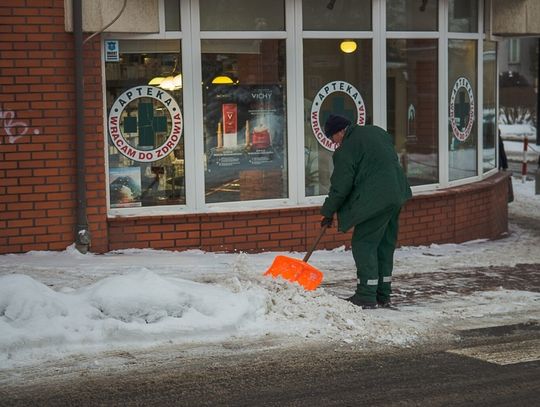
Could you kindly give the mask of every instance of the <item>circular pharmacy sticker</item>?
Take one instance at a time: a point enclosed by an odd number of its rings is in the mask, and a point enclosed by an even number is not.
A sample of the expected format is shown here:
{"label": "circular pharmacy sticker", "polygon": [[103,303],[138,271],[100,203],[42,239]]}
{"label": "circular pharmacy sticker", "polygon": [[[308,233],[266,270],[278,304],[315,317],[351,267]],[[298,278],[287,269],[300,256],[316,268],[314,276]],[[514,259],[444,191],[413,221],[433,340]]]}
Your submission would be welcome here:
{"label": "circular pharmacy sticker", "polygon": [[[181,139],[183,124],[182,114],[179,106],[174,97],[160,88],[149,86],[138,86],[129,89],[122,93],[114,102],[109,113],[108,122],[108,130],[113,143],[120,153],[132,160],[139,162],[153,162],[164,158],[173,151]],[[157,139],[165,141],[156,146]]]}
{"label": "circular pharmacy sticker", "polygon": [[474,122],[475,114],[475,109],[473,89],[469,81],[465,77],[461,77],[456,80],[452,89],[449,106],[450,111],[449,112],[450,123],[454,137],[461,141],[465,141],[470,136]]}
{"label": "circular pharmacy sticker", "polygon": [[366,108],[360,92],[350,83],[343,81],[334,81],[326,84],[318,91],[312,104],[310,120],[313,133],[318,142],[325,148],[330,151],[334,151],[337,147],[335,143],[324,135],[323,126],[325,125],[320,122],[320,111],[324,101],[328,96],[336,92],[340,92],[344,93],[354,101],[357,118],[357,125],[364,125],[366,122]]}

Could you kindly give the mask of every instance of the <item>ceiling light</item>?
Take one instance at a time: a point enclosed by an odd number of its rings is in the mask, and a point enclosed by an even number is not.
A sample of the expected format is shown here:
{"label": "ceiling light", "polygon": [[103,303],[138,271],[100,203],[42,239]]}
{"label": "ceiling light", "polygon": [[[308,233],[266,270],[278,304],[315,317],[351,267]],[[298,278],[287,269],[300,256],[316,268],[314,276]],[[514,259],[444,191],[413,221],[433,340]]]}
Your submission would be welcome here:
{"label": "ceiling light", "polygon": [[158,86],[163,89],[166,90],[172,91],[177,90],[182,88],[182,75],[178,73],[175,77],[171,75],[163,79],[163,80]]}
{"label": "ceiling light", "polygon": [[172,91],[178,90],[182,88],[182,75],[177,69],[177,61],[175,58],[174,65],[172,71],[164,73],[151,79],[147,85],[155,86],[159,87],[165,90]]}
{"label": "ceiling light", "polygon": [[218,75],[220,76],[216,76],[212,81],[212,84],[232,84],[234,83],[232,79],[230,77],[223,75]]}
{"label": "ceiling light", "polygon": [[148,84],[149,85],[155,86],[159,86],[165,79],[165,77],[159,76],[158,77],[154,77]]}
{"label": "ceiling light", "polygon": [[341,42],[340,47],[341,51],[345,53],[350,53],[354,52],[357,48],[357,44],[355,41],[351,40],[345,40]]}

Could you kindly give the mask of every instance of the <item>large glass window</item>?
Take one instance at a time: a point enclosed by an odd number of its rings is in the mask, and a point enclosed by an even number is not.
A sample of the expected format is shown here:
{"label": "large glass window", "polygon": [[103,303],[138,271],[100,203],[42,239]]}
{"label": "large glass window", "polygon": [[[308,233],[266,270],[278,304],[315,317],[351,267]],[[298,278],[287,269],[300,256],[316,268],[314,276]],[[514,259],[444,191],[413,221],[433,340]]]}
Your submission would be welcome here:
{"label": "large glass window", "polygon": [[306,31],[370,31],[372,26],[371,21],[371,0],[311,0],[302,2],[303,22],[303,29]]}
{"label": "large glass window", "polygon": [[330,39],[305,39],[303,47],[304,75],[304,111],[305,147],[305,196],[324,195],[328,193],[330,176],[333,170],[332,161],[332,153],[334,148],[321,132],[330,113],[336,113],[347,117],[353,122],[365,124],[372,123],[372,40],[363,39],[354,41],[356,46],[355,51],[348,53],[342,51],[342,40]]}
{"label": "large glass window", "polygon": [[420,1],[400,0],[387,0],[386,5],[386,18],[388,31],[436,31],[438,27],[438,2],[424,0]]}
{"label": "large glass window", "polygon": [[396,149],[411,185],[418,185],[434,183],[438,181],[438,68],[437,58],[438,48],[436,39],[395,39],[387,41],[387,127],[389,132],[394,135]]}
{"label": "large glass window", "polygon": [[166,31],[181,31],[180,5],[180,0],[164,0],[165,22],[165,27]]}
{"label": "large glass window", "polygon": [[106,62],[106,94],[109,134],[108,151],[110,207],[115,208],[185,204],[184,153],[184,146],[182,134],[182,73],[180,44],[179,40],[149,41],[126,41],[119,41],[119,58],[115,61]]}
{"label": "large glass window", "polygon": [[[485,40],[480,63],[479,0],[274,0],[160,0],[160,33],[104,37],[108,139],[107,153],[110,209],[120,208],[183,205],[180,211],[212,210],[220,204],[242,202],[245,209],[273,205],[279,207],[299,195],[295,204],[320,201],[328,192],[335,146],[322,132],[330,112],[340,114],[361,125],[373,123],[373,117],[392,134],[397,154],[412,186],[440,184],[444,188],[449,182],[467,179],[496,169],[497,134],[496,111],[497,101],[496,43]],[[448,125],[442,122],[440,96],[440,84],[448,81]],[[200,67],[202,76],[187,69],[188,78],[183,77],[181,44],[186,50],[201,50],[200,54],[182,57],[193,67]],[[295,79],[304,85],[287,83],[287,62],[292,60],[304,71]],[[441,124],[448,127],[448,145],[440,152]],[[294,170],[289,172],[288,145],[295,146]],[[198,32],[181,33],[181,20]],[[303,105],[304,117],[286,117]],[[288,134],[286,129],[303,127],[303,134]],[[442,41],[449,49],[439,61]],[[189,115],[184,126],[184,102]],[[188,138],[188,151],[184,151],[184,136]],[[303,179],[304,194],[297,190]],[[302,143],[303,138],[304,151],[295,152]],[[374,82],[373,63],[377,70]],[[302,51],[301,61],[295,53]],[[478,149],[481,136],[483,149]]]}
{"label": "large glass window", "polygon": [[497,121],[496,110],[497,102],[496,98],[497,82],[497,51],[496,42],[490,41],[484,41],[483,46],[483,171],[486,172],[496,167],[496,146],[498,133],[497,130]]}
{"label": "large glass window", "polygon": [[448,0],[448,23],[450,32],[470,32],[468,33],[478,32],[478,0]]}
{"label": "large glass window", "polygon": [[203,109],[204,117],[204,144],[206,161],[205,176],[205,194],[207,203],[283,198],[288,196],[286,122],[286,93],[285,40],[202,40]]}
{"label": "large glass window", "polygon": [[202,31],[277,31],[285,29],[285,9],[284,0],[274,0],[270,1],[266,0],[229,0],[225,1],[221,0],[200,0],[200,25]]}
{"label": "large glass window", "polygon": [[449,67],[448,71],[449,117],[449,181],[456,180],[477,175],[477,82],[477,40],[462,40],[450,39],[448,43],[448,50]]}

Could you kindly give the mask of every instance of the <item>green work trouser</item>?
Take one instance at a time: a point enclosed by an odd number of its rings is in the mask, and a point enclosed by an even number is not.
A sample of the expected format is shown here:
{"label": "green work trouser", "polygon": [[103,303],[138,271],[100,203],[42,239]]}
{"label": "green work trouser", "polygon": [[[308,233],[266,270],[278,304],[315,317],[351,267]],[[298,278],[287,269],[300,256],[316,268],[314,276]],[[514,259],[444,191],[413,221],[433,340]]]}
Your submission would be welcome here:
{"label": "green work trouser", "polygon": [[389,301],[391,292],[391,279],[393,267],[393,257],[397,241],[400,208],[393,208],[377,216],[355,226],[351,243],[353,256],[356,264],[358,281],[356,293],[362,301],[372,303]]}

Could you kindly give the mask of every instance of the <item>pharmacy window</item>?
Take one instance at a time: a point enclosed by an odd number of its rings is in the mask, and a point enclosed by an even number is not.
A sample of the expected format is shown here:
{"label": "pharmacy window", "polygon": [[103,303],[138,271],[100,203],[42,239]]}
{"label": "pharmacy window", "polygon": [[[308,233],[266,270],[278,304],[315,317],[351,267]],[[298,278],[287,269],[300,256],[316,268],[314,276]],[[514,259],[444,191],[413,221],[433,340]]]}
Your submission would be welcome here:
{"label": "pharmacy window", "polygon": [[305,192],[306,196],[326,195],[329,191],[330,179],[333,170],[332,155],[336,147],[323,133],[324,124],[331,113],[339,114],[348,118],[351,122],[363,125],[372,123],[372,39],[347,40],[343,39],[304,39],[303,47],[304,85],[304,126]]}
{"label": "pharmacy window", "polygon": [[402,165],[412,186],[426,184],[437,183],[439,179],[438,174],[439,163],[438,146],[438,39],[388,39],[387,44],[387,129],[394,137],[394,143]]}
{"label": "pharmacy window", "polygon": [[449,167],[449,180],[453,181],[478,175],[477,174],[478,126],[477,121],[478,113],[477,79],[477,40],[455,40],[448,40],[448,60],[449,64],[448,71],[449,119],[448,153]]}
{"label": "pharmacy window", "polygon": [[108,142],[109,200],[110,208],[142,207],[185,204],[184,151],[182,105],[182,74],[180,40],[122,40],[116,42],[118,52],[115,58],[106,59],[106,96],[109,137]]}
{"label": "pharmacy window", "polygon": [[497,43],[493,41],[483,41],[483,56],[482,60],[483,64],[483,122],[483,173],[496,168],[496,150],[498,133],[496,120],[497,118],[496,112],[497,102]]}
{"label": "pharmacy window", "polygon": [[205,203],[212,203],[284,198],[288,197],[286,90],[285,39],[207,40],[201,41],[202,57],[204,149],[205,155]]}

